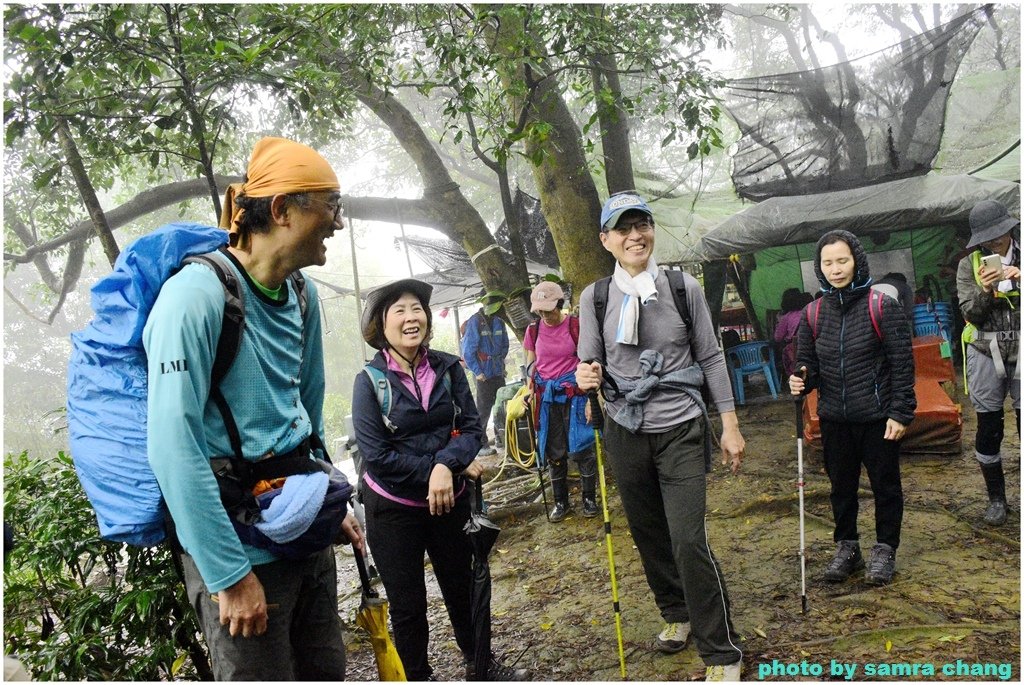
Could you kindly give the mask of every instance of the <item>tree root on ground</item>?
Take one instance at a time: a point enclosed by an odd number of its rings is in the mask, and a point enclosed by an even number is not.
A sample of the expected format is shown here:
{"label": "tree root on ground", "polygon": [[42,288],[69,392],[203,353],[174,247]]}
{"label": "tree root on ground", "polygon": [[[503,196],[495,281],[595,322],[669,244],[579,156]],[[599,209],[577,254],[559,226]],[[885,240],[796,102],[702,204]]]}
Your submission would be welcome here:
{"label": "tree root on ground", "polygon": [[933,504],[929,505],[913,503],[914,504],[907,503],[904,507],[928,512],[941,514],[947,516],[957,522],[966,525],[977,535],[1006,545],[1018,550],[1021,548],[1020,541],[1009,537],[995,531],[984,528],[976,524],[969,518],[961,514],[957,511],[951,511],[945,507]]}
{"label": "tree root on ground", "polygon": [[[725,512],[710,513],[708,518],[737,518],[755,512],[776,512],[788,510],[792,503],[799,503],[799,493],[792,493],[784,495],[762,495],[749,500],[735,509]],[[804,502],[815,502],[823,500],[827,501],[829,497],[829,490],[822,488],[804,489]],[[859,497],[870,497],[871,493],[861,488],[858,492]]]}
{"label": "tree root on ground", "polygon": [[949,621],[947,616],[912,606],[910,602],[903,600],[890,599],[876,596],[869,596],[861,593],[852,595],[842,595],[830,597],[830,602],[884,611],[891,611],[906,614],[928,625],[941,625]]}
{"label": "tree root on ground", "polygon": [[[781,510],[798,510],[794,505],[799,503],[799,492],[783,495],[760,495],[729,511],[709,513],[708,518],[737,518],[754,513],[777,513]],[[998,532],[979,526],[966,516],[950,510],[940,505],[905,502],[905,509],[941,514],[967,526],[974,534],[1011,547],[1018,550],[1021,548],[1020,541]],[[805,504],[811,502],[828,501],[829,491],[822,488],[805,490],[804,497]],[[823,525],[832,526],[832,521],[805,511],[805,516]],[[862,488],[858,490],[858,498],[869,498],[874,497],[870,491]]]}
{"label": "tree root on ground", "polygon": [[888,637],[897,633],[914,632],[937,633],[946,633],[950,631],[1007,632],[1011,633],[1019,627],[1019,622],[1003,622],[990,624],[958,623],[945,623],[897,626],[859,631],[807,641],[795,641],[787,643],[778,643],[772,646],[776,649],[795,647],[804,648],[829,644],[848,639],[870,637]]}

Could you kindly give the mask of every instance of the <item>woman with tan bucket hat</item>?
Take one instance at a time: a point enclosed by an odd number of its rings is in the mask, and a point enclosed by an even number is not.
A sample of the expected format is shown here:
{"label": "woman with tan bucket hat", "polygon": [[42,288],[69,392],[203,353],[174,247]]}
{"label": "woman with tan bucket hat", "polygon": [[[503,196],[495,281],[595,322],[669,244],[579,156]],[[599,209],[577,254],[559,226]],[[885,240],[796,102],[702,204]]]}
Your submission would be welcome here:
{"label": "woman with tan bucket hat", "polygon": [[[471,480],[480,476],[483,468],[475,459],[484,435],[467,379],[457,356],[428,348],[432,322],[430,303],[432,285],[413,279],[404,279],[382,287],[369,294],[361,321],[363,338],[379,351],[355,380],[353,394],[354,433],[366,467],[362,490],[367,522],[367,537],[389,600],[396,647],[410,682],[434,679],[427,653],[429,634],[423,554],[429,555],[454,631],[456,641],[468,664],[475,650],[471,623],[472,547],[463,529],[470,516]],[[523,680],[525,671],[508,668],[494,659],[488,672],[492,680]]]}

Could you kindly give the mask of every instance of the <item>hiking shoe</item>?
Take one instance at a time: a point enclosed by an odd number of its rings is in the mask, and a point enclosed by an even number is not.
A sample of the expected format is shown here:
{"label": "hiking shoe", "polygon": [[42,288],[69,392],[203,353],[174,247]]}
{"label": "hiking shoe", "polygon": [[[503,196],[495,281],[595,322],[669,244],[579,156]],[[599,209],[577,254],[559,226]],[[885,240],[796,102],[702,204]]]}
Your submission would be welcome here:
{"label": "hiking shoe", "polygon": [[566,503],[557,502],[553,508],[549,517],[549,521],[552,523],[560,522],[566,518],[571,511],[570,506]]}
{"label": "hiking shoe", "polygon": [[[516,682],[525,681],[530,679],[530,674],[528,670],[524,668],[515,668],[504,664],[496,657],[492,655],[488,667],[487,678],[482,681]],[[466,662],[466,681],[481,681],[476,675],[475,664],[471,662]]]}
{"label": "hiking shoe", "polygon": [[834,556],[826,568],[824,574],[824,578],[827,582],[836,583],[845,581],[855,571],[865,567],[858,540],[840,540]]}
{"label": "hiking shoe", "polygon": [[993,526],[1001,526],[1005,524],[1007,520],[1007,505],[1004,500],[996,499],[992,499],[989,503],[984,515],[983,519],[986,524]]}
{"label": "hiking shoe", "polygon": [[664,628],[656,639],[656,647],[659,651],[672,654],[681,651],[685,648],[690,632],[691,627],[689,622],[682,623],[678,622],[666,624]]}
{"label": "hiking shoe", "polygon": [[592,518],[598,516],[599,513],[599,509],[594,497],[588,497],[584,496],[582,500],[582,515],[587,518]]}
{"label": "hiking shoe", "polygon": [[742,662],[738,661],[733,664],[725,665],[715,665],[706,667],[706,676],[705,681],[714,682],[740,682]]}
{"label": "hiking shoe", "polygon": [[884,585],[891,582],[895,571],[896,559],[896,551],[888,545],[883,543],[877,543],[871,550],[870,556],[865,577],[866,582],[873,585]]}

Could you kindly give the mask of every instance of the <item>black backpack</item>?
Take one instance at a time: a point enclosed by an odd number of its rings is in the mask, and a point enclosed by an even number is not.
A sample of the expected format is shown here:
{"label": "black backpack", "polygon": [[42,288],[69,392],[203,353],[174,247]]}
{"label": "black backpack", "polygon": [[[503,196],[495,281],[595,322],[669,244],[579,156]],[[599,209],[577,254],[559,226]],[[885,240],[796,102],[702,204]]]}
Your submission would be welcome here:
{"label": "black backpack", "polygon": [[[687,286],[683,271],[666,269],[665,274],[668,279],[673,299],[678,313],[686,326],[688,332],[692,330],[692,323],[687,298]],[[613,277],[609,276],[595,282],[593,304],[596,317],[598,323],[597,328],[601,343],[601,349],[605,350],[604,331],[604,324],[607,308],[610,284]],[[701,396],[706,405],[711,398],[706,379],[701,388]]]}

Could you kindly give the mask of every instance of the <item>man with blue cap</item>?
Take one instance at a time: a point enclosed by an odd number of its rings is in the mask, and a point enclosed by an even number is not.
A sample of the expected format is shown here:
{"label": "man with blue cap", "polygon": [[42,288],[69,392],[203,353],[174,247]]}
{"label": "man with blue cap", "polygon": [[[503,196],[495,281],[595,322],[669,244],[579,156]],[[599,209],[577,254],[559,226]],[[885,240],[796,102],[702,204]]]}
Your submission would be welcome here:
{"label": "man with blue cap", "polygon": [[656,640],[658,650],[670,653],[684,650],[691,629],[709,681],[739,681],[742,655],[732,621],[724,578],[709,545],[705,523],[706,474],[711,468],[710,424],[700,391],[705,383],[721,414],[723,460],[737,473],[746,447],[739,429],[725,360],[699,283],[686,273],[661,271],[654,260],[655,226],[651,208],[635,190],[611,196],[602,208],[600,241],[616,260],[614,274],[588,287],[581,295],[577,382],[582,391],[597,390],[604,382],[613,392],[605,395],[608,418],[604,435],[610,461],[633,538],[642,560],[649,585],[666,625]]}

